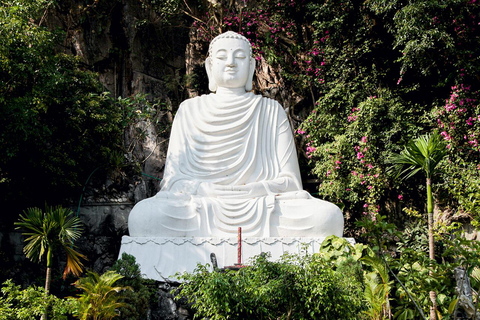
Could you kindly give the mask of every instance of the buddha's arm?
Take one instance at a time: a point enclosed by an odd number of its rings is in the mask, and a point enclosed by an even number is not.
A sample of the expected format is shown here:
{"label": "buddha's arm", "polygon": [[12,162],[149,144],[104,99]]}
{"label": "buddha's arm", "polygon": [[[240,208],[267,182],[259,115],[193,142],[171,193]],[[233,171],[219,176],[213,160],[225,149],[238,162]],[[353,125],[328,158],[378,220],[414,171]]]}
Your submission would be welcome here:
{"label": "buddha's arm", "polygon": [[295,185],[296,190],[303,190],[296,148],[293,134],[286,113],[280,106],[278,118],[278,124],[277,128],[278,132],[277,149],[277,157],[281,168],[280,177],[291,179],[291,183]]}
{"label": "buddha's arm", "polygon": [[296,150],[293,134],[286,114],[282,107],[278,105],[277,135],[276,148],[276,153],[280,168],[280,172],[278,177],[272,180],[262,181],[262,183],[268,194],[275,194],[293,191],[302,190],[302,185]]}

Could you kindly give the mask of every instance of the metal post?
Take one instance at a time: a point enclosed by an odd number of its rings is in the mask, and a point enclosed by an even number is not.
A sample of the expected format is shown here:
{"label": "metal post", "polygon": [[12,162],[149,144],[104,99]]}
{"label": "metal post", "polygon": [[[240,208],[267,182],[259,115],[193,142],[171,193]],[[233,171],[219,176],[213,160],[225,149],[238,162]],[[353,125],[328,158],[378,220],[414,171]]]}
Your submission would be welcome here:
{"label": "metal post", "polygon": [[242,263],[242,257],[241,259],[242,251],[242,228],[240,227],[238,227],[238,255],[237,257],[238,265],[241,265]]}

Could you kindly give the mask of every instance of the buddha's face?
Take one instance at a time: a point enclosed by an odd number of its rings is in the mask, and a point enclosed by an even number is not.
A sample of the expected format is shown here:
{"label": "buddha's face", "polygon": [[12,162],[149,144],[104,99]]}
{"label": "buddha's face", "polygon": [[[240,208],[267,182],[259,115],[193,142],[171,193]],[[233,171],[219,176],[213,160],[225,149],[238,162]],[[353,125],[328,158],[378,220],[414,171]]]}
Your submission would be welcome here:
{"label": "buddha's face", "polygon": [[211,55],[209,61],[211,69],[211,73],[209,76],[213,77],[218,87],[231,88],[239,88],[244,87],[249,77],[249,73],[251,66],[250,48],[246,42],[240,39],[230,38],[224,38],[215,41],[211,49]]}

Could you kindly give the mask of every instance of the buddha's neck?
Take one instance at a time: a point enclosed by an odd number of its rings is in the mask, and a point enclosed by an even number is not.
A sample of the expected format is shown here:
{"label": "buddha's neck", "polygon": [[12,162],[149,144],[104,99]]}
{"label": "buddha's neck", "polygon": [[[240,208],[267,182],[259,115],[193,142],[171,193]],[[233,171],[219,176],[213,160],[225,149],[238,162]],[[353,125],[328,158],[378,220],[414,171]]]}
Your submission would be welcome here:
{"label": "buddha's neck", "polygon": [[246,92],[244,87],[238,88],[232,88],[218,87],[216,92],[217,96],[229,97],[236,96],[240,96],[245,94]]}

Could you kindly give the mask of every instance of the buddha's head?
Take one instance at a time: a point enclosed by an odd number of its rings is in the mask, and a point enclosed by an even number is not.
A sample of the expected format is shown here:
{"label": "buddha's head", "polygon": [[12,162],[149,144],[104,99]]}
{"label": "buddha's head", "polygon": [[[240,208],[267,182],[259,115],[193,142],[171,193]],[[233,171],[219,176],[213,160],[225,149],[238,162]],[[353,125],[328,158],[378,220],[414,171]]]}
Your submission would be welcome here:
{"label": "buddha's head", "polygon": [[252,90],[252,84],[255,67],[255,59],[252,58],[252,50],[251,45],[247,38],[235,32],[229,31],[215,37],[211,42],[209,48],[208,57],[205,64],[207,73],[209,80],[209,89],[213,92],[217,91],[217,87],[232,88],[240,88],[244,87],[246,91]]}

